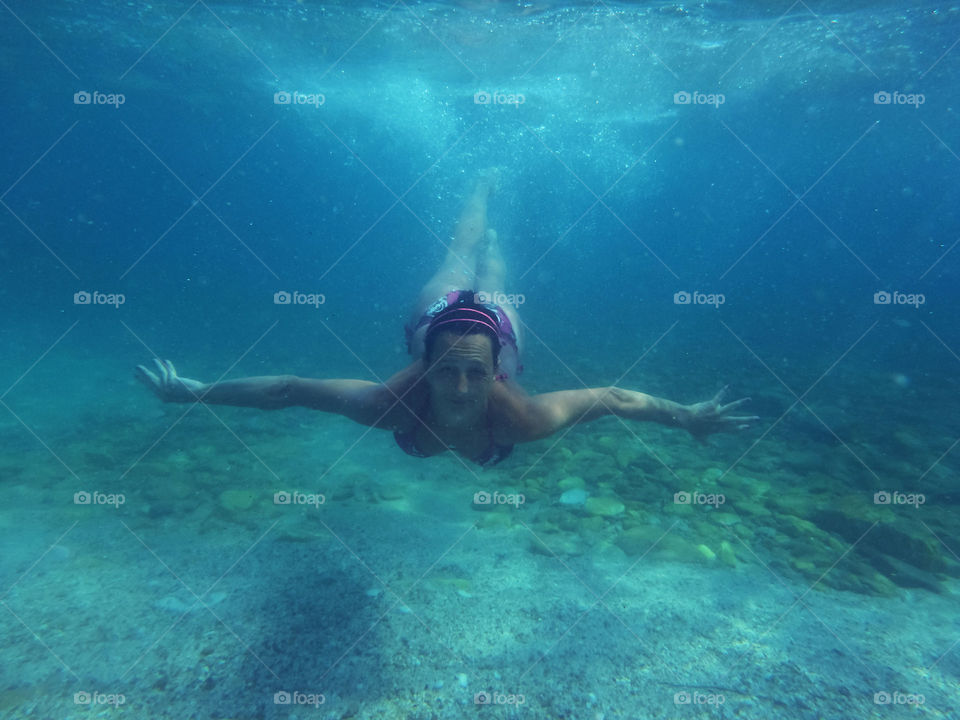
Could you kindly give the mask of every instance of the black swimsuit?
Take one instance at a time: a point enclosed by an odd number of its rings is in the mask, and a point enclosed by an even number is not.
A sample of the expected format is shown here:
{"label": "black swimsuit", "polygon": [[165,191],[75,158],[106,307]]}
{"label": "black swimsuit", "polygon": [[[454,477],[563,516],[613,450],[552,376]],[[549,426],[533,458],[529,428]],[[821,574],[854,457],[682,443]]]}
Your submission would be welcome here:
{"label": "black swimsuit", "polygon": [[[513,445],[499,445],[494,442],[493,432],[488,420],[487,428],[489,442],[483,453],[472,461],[483,467],[489,467],[498,463],[510,455],[513,449]],[[427,457],[416,445],[416,426],[412,430],[404,432],[394,431],[395,442],[409,455],[422,458]]]}

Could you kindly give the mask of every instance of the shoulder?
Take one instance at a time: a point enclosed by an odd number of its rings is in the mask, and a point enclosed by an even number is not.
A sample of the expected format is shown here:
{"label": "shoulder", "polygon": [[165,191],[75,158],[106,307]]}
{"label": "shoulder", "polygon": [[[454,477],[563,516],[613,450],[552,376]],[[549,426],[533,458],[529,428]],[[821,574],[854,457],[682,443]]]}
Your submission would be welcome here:
{"label": "shoulder", "polygon": [[490,396],[489,413],[494,438],[497,444],[508,445],[525,442],[533,439],[534,430],[537,425],[537,409],[530,396],[520,386],[513,382],[496,382]]}
{"label": "shoulder", "polygon": [[372,402],[379,414],[378,427],[386,429],[404,431],[414,427],[417,414],[426,403],[428,398],[427,384],[423,382],[423,363],[418,360],[378,385],[373,393]]}

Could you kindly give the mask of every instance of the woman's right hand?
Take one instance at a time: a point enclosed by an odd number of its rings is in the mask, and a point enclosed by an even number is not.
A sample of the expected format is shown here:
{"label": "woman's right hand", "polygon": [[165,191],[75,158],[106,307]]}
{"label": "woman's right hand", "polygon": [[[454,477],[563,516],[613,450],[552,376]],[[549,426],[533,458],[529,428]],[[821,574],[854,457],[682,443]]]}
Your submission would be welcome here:
{"label": "woman's right hand", "polygon": [[164,402],[198,402],[206,389],[206,384],[199,381],[178,376],[174,367],[170,361],[156,358],[153,361],[157,372],[152,371],[143,365],[137,365],[135,372],[136,377]]}

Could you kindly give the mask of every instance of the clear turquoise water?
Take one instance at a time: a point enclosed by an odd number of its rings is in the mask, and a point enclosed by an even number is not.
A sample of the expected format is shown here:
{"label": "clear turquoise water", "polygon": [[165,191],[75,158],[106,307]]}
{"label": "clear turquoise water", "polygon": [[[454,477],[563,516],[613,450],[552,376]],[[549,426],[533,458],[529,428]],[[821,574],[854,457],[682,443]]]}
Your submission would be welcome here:
{"label": "clear turquoise water", "polygon": [[[248,3],[18,3],[0,7],[3,107],[0,431],[0,717],[70,717],[102,712],[136,717],[271,718],[461,717],[477,711],[507,717],[856,717],[957,715],[957,367],[957,184],[960,144],[955,108],[960,8],[931,4]],[[503,167],[502,187],[490,204],[528,336],[523,385],[529,392],[617,384],[686,403],[705,399],[726,383],[762,418],[754,429],[700,445],[678,431],[608,419],[523,447],[489,472],[446,458],[405,457],[387,435],[301,409],[277,412],[162,405],[133,379],[132,367],[155,356],[172,358],[185,376],[207,379],[267,374],[383,379],[407,363],[402,327],[416,293],[440,261],[471,179],[491,164]],[[524,504],[488,509],[473,503],[479,492],[523,493]],[[274,305],[277,291],[324,294],[321,307]],[[324,495],[323,506],[275,504],[281,490]],[[675,504],[677,491],[724,495],[723,506]]]}

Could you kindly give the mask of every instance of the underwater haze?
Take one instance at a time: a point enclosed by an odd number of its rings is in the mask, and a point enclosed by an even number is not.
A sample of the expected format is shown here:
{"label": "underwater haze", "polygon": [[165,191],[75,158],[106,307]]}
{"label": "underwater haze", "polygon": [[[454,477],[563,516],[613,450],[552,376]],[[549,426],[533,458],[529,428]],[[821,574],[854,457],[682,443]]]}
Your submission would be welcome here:
{"label": "underwater haze", "polygon": [[[0,718],[372,718],[836,718],[960,716],[960,322],[960,86],[960,4],[919,2],[419,2],[3,0],[0,4],[3,157],[0,161],[0,551]],[[135,377],[134,367],[169,358],[182,376],[207,382],[276,374],[382,382],[411,363],[404,332],[421,290],[444,260],[471,190],[495,168],[499,180],[486,210],[507,264],[497,303],[516,309],[524,341],[520,385],[528,394],[616,386],[691,405],[726,387],[757,420],[702,442],[682,430],[607,416],[516,447],[504,462],[485,469],[448,452],[426,459],[405,454],[391,435],[306,407],[270,410],[161,401]]]}

